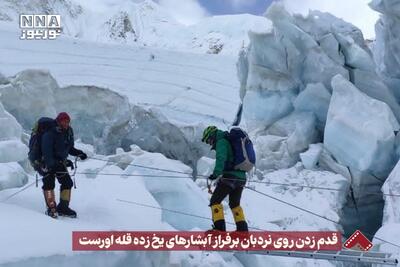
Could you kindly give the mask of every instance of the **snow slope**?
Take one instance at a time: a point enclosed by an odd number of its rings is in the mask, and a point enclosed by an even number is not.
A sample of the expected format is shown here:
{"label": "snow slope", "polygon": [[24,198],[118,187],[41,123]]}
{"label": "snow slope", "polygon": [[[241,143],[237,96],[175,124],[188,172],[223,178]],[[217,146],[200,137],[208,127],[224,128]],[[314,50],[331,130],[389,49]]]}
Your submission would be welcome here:
{"label": "snow slope", "polygon": [[[238,82],[236,77],[235,58],[230,57],[184,53],[146,48],[134,48],[122,45],[101,44],[65,38],[51,41],[29,41],[19,40],[19,33],[10,29],[9,24],[3,23],[0,36],[0,72],[7,76],[14,75],[18,72],[28,68],[39,69],[49,69],[60,86],[77,85],[91,85],[108,88],[128,97],[130,103],[155,106],[163,109],[167,115],[173,116],[181,111],[200,116],[216,117],[231,122],[235,115],[230,111],[237,108],[239,102],[238,87]],[[211,96],[205,101],[206,96]]]}
{"label": "snow slope", "polygon": [[10,0],[3,0],[0,4],[0,21],[11,21],[17,24],[19,14],[60,14],[64,35],[90,41],[110,43],[121,43],[133,46],[148,46],[160,48],[201,53],[222,54],[235,56],[243,44],[248,44],[247,30],[251,29],[256,30],[270,27],[269,21],[264,17],[249,15],[236,15],[209,17],[192,26],[185,26],[176,21],[158,4],[150,0],[128,1],[121,0],[113,1],[102,0],[98,1],[58,0],[35,1],[27,0],[20,1]]}
{"label": "snow slope", "polygon": [[[26,69],[40,69],[49,70],[50,74],[26,72],[9,79],[13,82],[2,86],[11,93],[3,93],[2,97],[8,99],[9,109],[13,105],[14,115],[24,122],[22,124],[26,131],[31,128],[36,117],[44,115],[53,116],[64,109],[71,110],[76,124],[77,136],[86,142],[96,146],[97,150],[103,153],[113,152],[118,145],[127,148],[133,142],[150,151],[163,153],[171,158],[179,159],[188,164],[193,164],[208,149],[200,141],[201,132],[207,124],[213,124],[225,129],[233,120],[240,100],[238,90],[239,85],[236,77],[235,58],[221,55],[203,55],[150,48],[139,48],[122,45],[102,44],[71,39],[67,37],[49,41],[19,41],[19,33],[8,23],[0,23],[0,72],[7,76],[14,76],[19,72]],[[17,98],[25,93],[26,99],[25,108],[19,108]],[[93,102],[92,107],[88,107],[85,103],[94,97],[99,98],[99,102]],[[45,83],[49,86],[43,94],[38,92],[43,89],[39,83]],[[28,113],[26,109],[32,101],[36,103]],[[97,112],[88,112],[87,108],[98,111],[102,110],[100,118]],[[109,131],[110,127],[119,130],[119,135]],[[35,94],[26,93],[26,88],[34,90]],[[109,90],[116,92],[119,96],[108,94]],[[119,105],[114,107],[111,101],[118,101]],[[36,82],[29,80],[32,74]],[[174,131],[173,136],[167,133]],[[15,89],[7,88],[12,85]]]}
{"label": "snow slope", "polygon": [[[76,178],[77,189],[73,190],[71,206],[78,212],[78,220],[63,218],[56,221],[43,214],[44,206],[41,189],[34,187],[34,179],[31,175],[28,185],[33,184],[28,189],[4,202],[3,200],[19,189],[11,189],[0,191],[0,212],[8,215],[0,223],[1,245],[0,266],[26,266],[50,264],[55,261],[60,261],[61,266],[71,263],[75,266],[85,266],[85,262],[99,262],[100,266],[124,266],[124,262],[136,262],[142,266],[185,266],[189,263],[198,266],[209,266],[214,263],[220,266],[291,266],[302,263],[306,266],[332,266],[329,262],[268,257],[248,256],[244,255],[236,257],[228,253],[175,252],[167,253],[120,252],[116,253],[79,253],[71,251],[71,231],[98,230],[207,230],[210,226],[211,220],[190,217],[158,210],[164,208],[209,218],[208,195],[205,185],[205,181],[201,179],[195,184],[188,175],[180,174],[181,179],[161,177],[172,173],[129,166],[130,163],[187,173],[190,173],[190,168],[177,161],[166,159],[163,155],[145,152],[133,145],[131,152],[117,151],[116,155],[106,157],[93,154],[91,146],[77,145],[89,153],[90,157],[102,160],[93,159],[80,163]],[[250,227],[267,230],[331,230],[338,229],[336,225],[265,197],[246,189],[243,196],[242,204],[247,216]],[[340,192],[330,191],[319,191],[279,186],[268,186],[262,183],[250,182],[249,186],[262,192],[311,210],[336,221],[344,199]],[[266,174],[258,182],[276,181],[336,188],[344,191],[348,185],[347,178],[327,172],[303,170],[300,165],[295,168]],[[224,202],[227,221],[232,224],[232,217],[229,210],[228,203]],[[152,206],[156,209],[143,207],[120,201],[136,202]],[[233,230],[233,226],[228,224],[228,229]]]}

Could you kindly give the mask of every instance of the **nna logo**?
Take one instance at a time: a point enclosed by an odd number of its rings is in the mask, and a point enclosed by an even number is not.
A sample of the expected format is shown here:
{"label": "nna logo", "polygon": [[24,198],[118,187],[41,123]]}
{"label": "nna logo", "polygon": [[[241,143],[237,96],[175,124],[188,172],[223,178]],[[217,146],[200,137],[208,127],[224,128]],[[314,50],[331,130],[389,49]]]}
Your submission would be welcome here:
{"label": "nna logo", "polygon": [[46,39],[52,40],[58,37],[61,33],[61,15],[20,15],[20,26],[22,33],[19,39],[26,40],[48,40]]}

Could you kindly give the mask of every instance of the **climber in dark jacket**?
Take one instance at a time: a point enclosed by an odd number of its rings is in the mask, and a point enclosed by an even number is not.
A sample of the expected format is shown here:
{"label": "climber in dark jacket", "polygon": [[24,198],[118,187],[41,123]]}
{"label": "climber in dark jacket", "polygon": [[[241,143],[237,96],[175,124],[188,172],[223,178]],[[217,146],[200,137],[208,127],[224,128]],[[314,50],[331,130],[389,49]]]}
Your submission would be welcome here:
{"label": "climber in dark jacket", "polygon": [[219,179],[216,187],[210,199],[210,206],[212,211],[213,229],[221,231],[226,231],[226,227],[222,202],[225,197],[229,195],[229,203],[236,225],[237,231],[248,231],[248,227],[242,207],[240,205],[241,196],[246,182],[246,172],[241,170],[234,170],[230,167],[234,159],[232,147],[229,141],[225,137],[225,133],[214,126],[209,126],[204,130],[203,135],[202,142],[209,144],[212,148],[216,150],[216,159],[214,171],[209,178],[211,180]]}
{"label": "climber in dark jacket", "polygon": [[[76,212],[69,208],[69,204],[71,196],[71,189],[73,185],[73,181],[68,173],[67,167],[73,167],[73,163],[67,159],[68,155],[77,156],[82,160],[86,160],[87,156],[83,151],[79,150],[74,147],[74,137],[72,128],[69,125],[71,120],[69,114],[62,112],[56,117],[56,126],[43,134],[41,142],[41,147],[44,164],[43,183],[42,187],[47,207],[47,215],[57,219],[57,215],[72,217],[76,217]],[[60,201],[58,205],[56,205],[54,190],[55,186],[55,177],[61,185],[60,190]]]}

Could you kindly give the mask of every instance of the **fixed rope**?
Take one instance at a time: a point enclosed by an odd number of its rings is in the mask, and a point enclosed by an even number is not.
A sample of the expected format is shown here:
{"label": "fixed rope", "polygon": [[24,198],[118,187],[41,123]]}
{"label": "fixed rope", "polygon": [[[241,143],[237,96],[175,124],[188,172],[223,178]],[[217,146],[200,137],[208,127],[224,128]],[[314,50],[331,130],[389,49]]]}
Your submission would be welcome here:
{"label": "fixed rope", "polygon": [[[126,163],[128,164],[124,164],[124,165],[137,167],[142,168],[159,171],[174,173],[184,174],[188,175],[192,175],[192,173],[189,173],[178,171],[167,169],[152,167],[138,164]],[[122,162],[120,162],[112,161],[98,158],[92,157],[87,157],[90,159],[112,163],[117,164]]]}
{"label": "fixed rope", "polygon": [[[293,204],[277,198],[269,195],[260,191],[254,189],[249,187],[245,187],[248,189],[259,194],[272,199],[279,202],[297,209],[310,214],[326,220],[331,222],[339,226],[341,226],[340,223],[328,218],[324,216],[311,211],[304,208],[302,208]],[[389,244],[398,248],[400,248],[400,245],[399,245],[383,239],[367,232],[362,232],[367,235],[371,238],[374,238],[383,242]]]}
{"label": "fixed rope", "polygon": [[[337,192],[347,192],[347,190],[333,188],[325,187],[311,186],[292,183],[288,184],[289,183],[281,183],[265,181],[249,180],[250,183],[266,184],[291,187],[308,188],[314,190],[339,191]],[[123,165],[139,167],[141,168],[155,170],[159,171],[175,173],[188,175],[192,175],[192,173],[189,173],[177,171],[166,169],[153,167],[137,164],[125,164]],[[400,197],[400,194],[390,194],[386,193],[374,192],[362,191],[367,194],[378,195],[391,196],[396,197]],[[90,159],[114,163],[120,163],[118,162],[112,161],[104,159],[94,158],[96,157],[90,157]],[[197,177],[203,177],[201,178],[196,178],[199,179],[205,179],[209,176],[203,175],[197,175]],[[120,174],[115,174],[116,176]],[[230,179],[228,178],[223,178],[226,179]],[[124,176],[128,176],[130,175],[126,175]],[[182,177],[178,177],[176,178],[180,178]]]}
{"label": "fixed rope", "polygon": [[[279,202],[302,211],[313,215],[331,222],[335,224],[340,226],[340,223],[321,215],[301,207],[295,205],[254,189],[250,187],[246,186],[246,188],[252,191],[264,196],[272,199]],[[74,174],[97,175],[101,175],[118,176],[122,177],[124,176],[131,177],[129,176],[140,177],[168,178],[177,179],[191,179],[191,177],[175,176],[163,176],[151,175],[129,174],[96,173],[90,172],[84,172],[80,173],[75,170]],[[285,184],[266,182],[259,181],[260,183],[287,186],[304,187],[316,190],[321,190],[344,191],[344,190],[328,188],[318,187],[313,187],[301,185]],[[133,166],[149,169],[162,171],[174,173],[178,173],[188,175],[192,174],[188,173],[158,168],[151,167],[137,164],[126,164]],[[9,196],[5,200],[1,201],[4,202],[27,189],[36,183],[35,181],[27,186]],[[375,237],[369,233],[365,233],[369,236],[388,244],[392,245],[400,249],[400,245],[390,242],[376,236]],[[157,207],[152,206],[135,202],[131,202],[123,200],[118,200],[118,201],[145,206],[150,208],[154,208],[163,209]],[[180,212],[180,214],[190,216],[196,216],[198,215],[188,214]],[[109,160],[98,159],[96,158],[91,158],[93,159],[105,161],[110,162]],[[164,209],[167,211],[179,213],[179,212],[171,210]],[[385,194],[387,195],[396,196],[400,196],[400,195]],[[67,172],[56,172],[59,173],[69,173]],[[223,179],[229,179],[228,177]],[[253,182],[258,182],[256,181],[250,181]]]}
{"label": "fixed rope", "polygon": [[[116,201],[117,201],[134,205],[148,208],[155,209],[172,213],[187,216],[202,219],[209,221],[211,221],[213,220],[209,217],[202,216],[190,213],[180,211],[164,208],[159,207],[146,204],[133,201],[126,200],[120,199],[116,199]],[[264,230],[254,227],[248,227],[255,230],[264,231]],[[234,223],[230,222],[226,222],[227,224],[232,225],[237,225]]]}
{"label": "fixed rope", "polygon": [[[163,175],[137,174],[105,173],[97,172],[77,172],[75,167],[75,171],[72,175],[74,182],[74,187],[76,188],[75,174],[90,175],[110,176],[129,177],[144,177],[153,178],[176,179],[189,179],[193,180],[191,177],[183,176]],[[347,193],[347,190],[325,187],[311,186],[292,183],[281,183],[266,181],[249,180],[248,183],[253,183],[269,185],[273,185],[298,188],[307,188],[313,190],[319,190],[330,191],[343,192]],[[181,174],[192,175],[188,173],[182,172],[151,167],[142,165],[135,164],[135,166],[148,169],[164,171]],[[38,178],[36,181],[32,183],[11,195],[1,202],[4,202],[35,184],[38,184]],[[392,194],[376,192],[372,192],[364,191],[365,194],[378,195],[388,196],[395,197],[400,197],[400,194]],[[196,179],[208,179],[203,175],[197,175],[200,177]],[[93,159],[110,162],[107,160],[92,158]],[[235,180],[230,178],[223,178],[229,180]],[[63,173],[67,173],[65,172],[58,172],[58,174]],[[44,177],[39,179],[41,181]]]}

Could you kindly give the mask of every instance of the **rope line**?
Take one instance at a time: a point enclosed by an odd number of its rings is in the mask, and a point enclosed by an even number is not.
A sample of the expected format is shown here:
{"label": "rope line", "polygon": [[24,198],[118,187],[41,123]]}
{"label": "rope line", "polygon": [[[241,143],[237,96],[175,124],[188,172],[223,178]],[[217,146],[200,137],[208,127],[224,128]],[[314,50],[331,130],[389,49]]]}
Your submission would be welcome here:
{"label": "rope line", "polygon": [[[192,175],[192,173],[189,173],[178,171],[167,169],[152,167],[138,164],[134,164],[130,163],[128,164],[123,164],[126,165],[131,166],[148,169],[160,171],[174,173],[184,174],[188,175]],[[114,163],[116,164],[121,162],[116,162],[114,161],[97,158],[93,157],[89,157],[90,159],[107,162]],[[205,177],[204,175],[203,177]]]}
{"label": "rope line", "polygon": [[302,208],[293,204],[290,203],[277,198],[269,195],[262,192],[246,186],[245,188],[246,188],[252,191],[269,198],[295,208],[305,212],[309,213],[313,215],[331,222],[335,224],[340,225],[339,222],[337,222],[333,220],[316,213],[313,212],[304,208]]}
{"label": "rope line", "polygon": [[[282,203],[287,205],[305,212],[313,215],[331,222],[339,226],[341,226],[340,223],[321,215],[313,212],[309,210],[299,207],[295,205],[282,200],[269,195],[254,189],[247,187],[246,188],[266,197],[270,198],[274,200]],[[400,245],[396,244],[373,235],[373,234],[366,232],[363,231],[363,233],[367,235],[371,238],[374,238],[383,242],[389,244],[398,248],[400,248]]]}
{"label": "rope line", "polygon": [[[159,207],[141,203],[133,201],[124,200],[120,199],[116,199],[117,201],[144,207],[149,208],[156,209],[173,213],[188,216],[203,219],[208,221],[212,221],[213,220],[209,217],[206,217],[194,214],[184,212],[170,209],[164,208]],[[261,231],[265,231],[265,230],[255,227],[250,227],[249,225],[249,229],[252,229]],[[231,222],[226,222],[226,224],[236,226],[236,224]]]}
{"label": "rope line", "polygon": [[[272,196],[247,186],[245,188],[249,189],[249,190],[274,200],[289,206],[310,214],[328,221],[340,226],[340,223],[336,221],[306,209]],[[192,179],[191,177],[175,176],[162,176],[150,175],[128,174],[96,173],[84,172],[80,173],[75,170],[74,174],[98,175],[121,176],[147,177],[162,178],[187,179]],[[126,200],[117,199],[117,201],[138,205],[144,207],[157,209],[174,213],[203,219],[211,220],[210,218],[196,215],[184,212],[177,211],[158,207],[140,203]],[[300,185],[266,182],[259,181],[259,183],[288,186],[307,188],[318,190],[344,191],[344,190],[329,188],[319,187],[315,187]],[[129,164],[127,165],[143,168],[167,172],[184,174],[191,175],[190,173],[176,171],[152,167],[135,164]],[[1,202],[6,201],[29,188],[37,182],[34,181],[27,186],[9,196]],[[366,232],[363,232],[367,235],[388,244],[400,248],[400,245],[391,242],[383,239]],[[96,158],[90,158],[92,159],[110,162],[109,160],[105,160]],[[248,227],[257,230],[263,230],[258,228],[252,227]],[[400,195],[384,194],[387,195],[396,196],[400,196]],[[57,174],[64,173],[69,173],[67,172],[57,172]],[[39,180],[43,180],[46,176],[45,176]],[[226,222],[229,224],[233,224],[234,223]],[[258,182],[256,181],[249,181],[252,182]],[[228,177],[223,179],[229,179]]]}
{"label": "rope line", "polygon": [[[288,184],[284,183],[268,182],[254,180],[250,180],[247,182],[262,184],[267,184],[283,186],[294,187],[309,188],[309,189],[333,191],[343,192],[347,192],[347,190],[331,188],[326,187],[310,186],[298,184]],[[192,175],[192,173],[189,173],[171,170],[159,168],[136,164],[127,164],[125,165],[138,167],[148,169],[161,171],[175,173],[183,174],[188,175]],[[380,195],[396,197],[400,197],[400,194],[390,194],[386,193],[372,192],[364,191],[364,193],[375,195]],[[91,157],[90,158],[92,159],[101,161],[115,163],[119,163],[113,161],[102,159]],[[205,175],[196,175],[199,177],[204,177],[202,178],[197,178],[199,179],[203,179],[207,177],[209,177]],[[151,175],[146,176],[151,178]],[[383,180],[379,180],[379,181],[384,182]],[[125,176],[129,176],[131,175],[123,175]],[[378,177],[374,176],[372,177],[376,178]],[[144,176],[142,175],[138,175],[139,176]],[[226,179],[230,179],[228,178],[223,178]],[[136,176],[136,175],[132,175],[132,176]],[[158,176],[156,177],[160,177],[162,176]],[[163,178],[167,178],[169,177],[165,177]],[[182,177],[178,177],[176,178],[180,178]]]}
{"label": "rope line", "polygon": [[[86,175],[113,176],[124,177],[143,177],[152,178],[175,179],[189,179],[193,180],[192,177],[179,176],[167,175],[158,175],[136,174],[111,173],[91,172],[74,172],[73,177],[77,174]],[[293,184],[280,183],[265,181],[250,180],[247,182],[269,185],[273,185],[290,187],[301,188],[308,188],[312,190],[321,190],[328,191],[343,192],[348,193],[347,190],[325,187],[311,186],[291,183]],[[385,193],[373,192],[364,191],[365,194],[375,195],[379,195],[395,197],[400,197],[400,194],[389,194]],[[8,200],[21,192],[22,192],[36,183],[36,181],[9,196],[1,202],[4,202]],[[57,172],[57,174],[65,174],[69,172]],[[236,180],[233,178],[223,178],[226,180]],[[197,179],[208,179],[203,177]],[[39,179],[40,180],[44,180],[44,177]],[[189,175],[190,174],[184,173],[180,174],[185,174]],[[74,179],[74,185],[76,182]]]}

